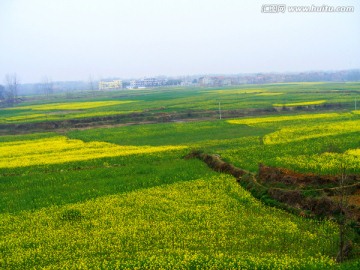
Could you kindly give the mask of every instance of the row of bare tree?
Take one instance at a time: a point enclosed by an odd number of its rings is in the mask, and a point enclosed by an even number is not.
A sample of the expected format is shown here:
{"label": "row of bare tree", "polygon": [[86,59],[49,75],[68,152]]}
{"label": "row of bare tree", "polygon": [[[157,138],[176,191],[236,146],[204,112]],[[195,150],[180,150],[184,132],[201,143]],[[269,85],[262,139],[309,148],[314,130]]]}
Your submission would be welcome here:
{"label": "row of bare tree", "polygon": [[18,102],[18,95],[19,85],[20,83],[18,78],[16,74],[7,74],[5,77],[5,86],[1,85],[0,86],[0,105],[3,104],[6,106],[13,106],[14,104]]}
{"label": "row of bare tree", "polygon": [[[0,85],[0,107],[11,107],[20,102],[19,95],[20,82],[19,78],[16,73],[8,74],[5,76],[4,85]],[[38,84],[38,90],[47,97],[51,96],[54,92],[55,87],[53,82],[51,78],[47,76],[44,76],[40,84]],[[97,88],[97,84],[93,76],[94,75],[89,75],[88,82],[88,86],[90,91],[94,92]]]}
{"label": "row of bare tree", "polygon": [[[12,74],[7,74],[4,81],[5,83],[4,85],[0,85],[0,106],[7,107],[11,107],[13,106],[20,101],[18,94],[20,85],[20,81],[16,73]],[[41,90],[45,95],[46,96],[53,94],[54,90],[53,82],[52,81],[49,77],[45,76],[42,81],[41,86]]]}

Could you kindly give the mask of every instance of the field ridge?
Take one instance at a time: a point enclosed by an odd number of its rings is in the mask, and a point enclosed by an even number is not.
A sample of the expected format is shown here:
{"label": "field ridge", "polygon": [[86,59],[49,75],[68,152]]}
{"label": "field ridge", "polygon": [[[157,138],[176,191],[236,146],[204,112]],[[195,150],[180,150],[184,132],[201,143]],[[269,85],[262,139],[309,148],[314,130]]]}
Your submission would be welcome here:
{"label": "field ridge", "polygon": [[[310,217],[324,217],[333,218],[343,210],[339,208],[338,203],[326,196],[324,194],[331,192],[330,191],[334,193],[336,189],[351,190],[355,191],[360,189],[360,182],[354,183],[340,187],[329,188],[303,189],[294,189],[274,187],[267,187],[258,181],[258,175],[242,169],[222,160],[219,156],[203,153],[200,151],[193,151],[184,158],[196,158],[201,160],[206,163],[209,167],[215,171],[229,174],[235,177],[239,183],[256,197],[262,201],[268,197],[283,204],[280,204],[265,200],[265,202],[269,202],[273,205],[297,214],[303,216],[308,215]],[[346,210],[356,223],[353,227],[360,228],[360,209],[347,207]],[[319,197],[305,196],[301,193],[303,191],[310,193],[316,191],[323,191],[323,196]],[[317,177],[314,173],[314,178]],[[309,212],[307,214],[303,211]]]}

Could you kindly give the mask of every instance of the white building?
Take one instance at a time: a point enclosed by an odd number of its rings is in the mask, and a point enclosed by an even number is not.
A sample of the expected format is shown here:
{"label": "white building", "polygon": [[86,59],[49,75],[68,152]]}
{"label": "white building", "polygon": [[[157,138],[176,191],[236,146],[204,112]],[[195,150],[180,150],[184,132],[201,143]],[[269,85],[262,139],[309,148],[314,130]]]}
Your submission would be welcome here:
{"label": "white building", "polygon": [[130,81],[130,87],[128,87],[133,89],[140,88],[145,88],[158,87],[164,85],[165,85],[166,81],[161,79],[153,78],[145,78],[143,79]]}
{"label": "white building", "polygon": [[122,89],[122,81],[120,80],[115,80],[111,81],[100,81],[99,84],[99,90],[117,90]]}

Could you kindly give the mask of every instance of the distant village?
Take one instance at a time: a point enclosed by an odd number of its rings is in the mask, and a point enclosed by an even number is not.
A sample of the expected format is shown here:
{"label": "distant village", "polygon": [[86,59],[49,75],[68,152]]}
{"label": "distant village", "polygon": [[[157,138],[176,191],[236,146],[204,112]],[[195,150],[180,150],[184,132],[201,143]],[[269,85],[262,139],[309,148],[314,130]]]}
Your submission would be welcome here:
{"label": "distant village", "polygon": [[118,77],[103,79],[94,79],[91,75],[87,81],[52,81],[47,79],[42,82],[31,84],[22,84],[19,90],[19,94],[49,94],[57,92],[69,92],[80,90],[103,91],[129,89],[139,89],[165,87],[223,87],[247,84],[287,83],[290,82],[335,82],[360,81],[360,69],[355,70],[333,71],[322,71],[290,73],[258,73],[230,75],[200,75],[178,76],[163,76],[126,79]]}
{"label": "distant village", "polygon": [[168,77],[156,77],[128,80],[121,80],[117,79],[113,80],[102,80],[98,82],[98,90],[134,89],[154,88],[168,86],[187,86],[210,87],[222,87],[245,84],[261,84],[272,83],[295,82],[305,82],[327,81],[331,82],[354,81],[360,80],[360,70],[345,70],[347,71],[325,72],[313,72],[291,73],[259,73],[255,74],[233,75],[234,76],[226,75],[191,76],[175,77],[176,78]]}

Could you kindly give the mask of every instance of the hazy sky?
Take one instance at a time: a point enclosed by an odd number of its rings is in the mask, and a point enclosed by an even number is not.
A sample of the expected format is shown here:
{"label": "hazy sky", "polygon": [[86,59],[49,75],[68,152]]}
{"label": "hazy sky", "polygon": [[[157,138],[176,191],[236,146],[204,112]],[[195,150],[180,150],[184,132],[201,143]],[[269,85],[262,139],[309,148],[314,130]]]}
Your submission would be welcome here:
{"label": "hazy sky", "polygon": [[[360,68],[360,2],[355,0],[290,0],[277,2],[272,0],[251,0],[247,1],[235,0],[0,0],[0,84],[7,73],[16,73],[22,82],[40,82],[45,75],[55,80],[87,80],[91,73],[96,79],[114,76],[123,78],[162,75],[183,75],[192,74],[302,71],[315,70],[332,70]],[[291,5],[307,5],[354,6],[354,13],[292,13],[288,12],[275,14],[261,13],[262,4],[282,4]]]}

